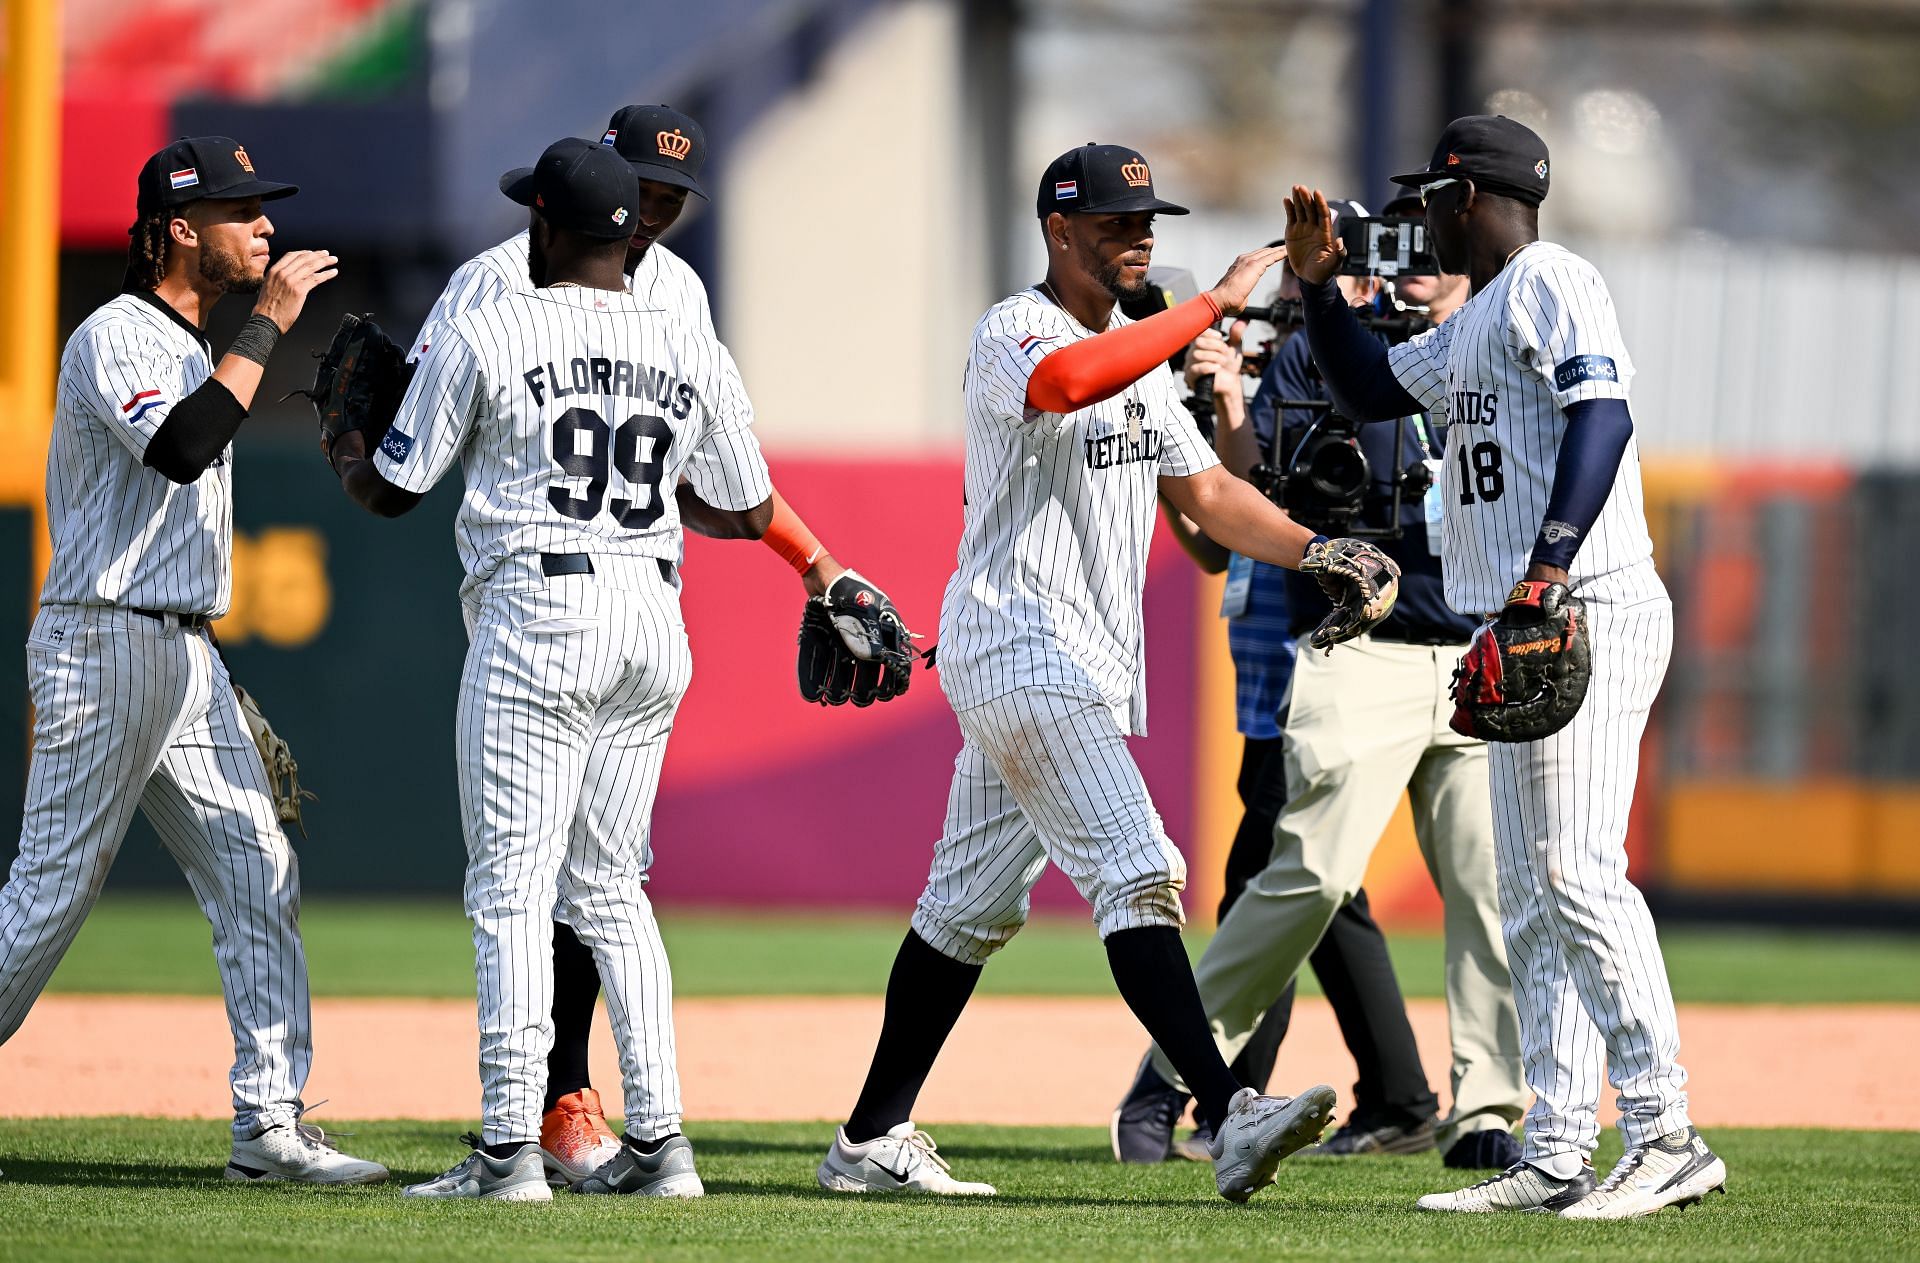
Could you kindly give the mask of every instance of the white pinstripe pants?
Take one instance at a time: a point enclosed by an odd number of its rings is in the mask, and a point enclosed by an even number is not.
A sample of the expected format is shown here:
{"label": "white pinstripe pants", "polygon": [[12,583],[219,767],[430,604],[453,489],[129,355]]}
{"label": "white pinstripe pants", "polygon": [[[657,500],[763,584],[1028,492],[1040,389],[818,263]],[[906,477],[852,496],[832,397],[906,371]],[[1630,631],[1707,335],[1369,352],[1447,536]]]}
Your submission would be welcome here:
{"label": "white pinstripe pants", "polygon": [[27,646],[35,729],[19,853],[0,898],[0,1044],[18,1029],[95,903],[138,806],[183,871],[209,922],[236,1054],[231,1079],[236,1136],[248,1137],[297,1117],[311,1060],[308,980],[298,923],[298,865],[278,821],[259,756],[246,727],[224,665],[204,634],[117,608],[50,605],[39,610]]}
{"label": "white pinstripe pants", "polygon": [[916,934],[939,951],[963,962],[982,963],[1016,934],[1030,911],[1030,893],[1051,858],[1089,902],[1100,937],[1128,928],[1184,923],[1179,894],[1185,884],[1185,861],[1168,836],[1127,745],[1125,732],[1113,708],[1095,697],[1029,686],[956,713],[965,740],[957,758],[942,837],[936,846],[929,879],[911,920]]}
{"label": "white pinstripe pants", "polygon": [[1624,844],[1637,772],[1639,744],[1672,653],[1672,605],[1650,568],[1603,578],[1579,593],[1586,602],[1594,656],[1593,677],[1585,704],[1567,727],[1547,740],[1523,744],[1489,743],[1497,870],[1503,926],[1518,1007],[1527,1080],[1537,1097],[1526,1116],[1525,1153],[1529,1160],[1592,1152],[1598,1137],[1597,1108],[1601,1062],[1618,1093],[1622,1133],[1629,1147],[1688,1125],[1685,1070],[1677,1062],[1679,1039],[1674,1003],[1653,920],[1639,891],[1628,879]]}
{"label": "white pinstripe pants", "polygon": [[681,1105],[671,1010],[671,974],[645,886],[651,861],[650,818],[672,721],[691,677],[691,660],[676,591],[652,560],[594,557],[597,574],[544,578],[517,559],[466,599],[471,642],[460,686],[456,733],[459,786],[469,855],[464,899],[474,929],[485,1143],[519,1142],[538,1138],[552,1041],[552,921],[565,921],[594,953],[620,1055],[628,1135],[651,1140],[679,1129]]}

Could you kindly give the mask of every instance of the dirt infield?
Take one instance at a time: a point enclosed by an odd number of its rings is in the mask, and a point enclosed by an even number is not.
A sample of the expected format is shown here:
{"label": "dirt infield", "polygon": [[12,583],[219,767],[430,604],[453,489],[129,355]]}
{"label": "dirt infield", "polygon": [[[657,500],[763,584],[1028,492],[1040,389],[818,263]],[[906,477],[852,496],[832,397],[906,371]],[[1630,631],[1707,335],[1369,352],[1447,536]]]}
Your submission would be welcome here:
{"label": "dirt infield", "polygon": [[[1897,1070],[1920,1044],[1920,1006],[1690,1006],[1682,1006],[1683,1060],[1691,1072],[1693,1116],[1702,1125],[1831,1126],[1920,1130],[1920,1080]],[[211,998],[45,996],[0,1057],[0,1116],[138,1115],[219,1118],[229,1110],[225,1077],[232,1050],[222,1004]],[[1011,1124],[1102,1124],[1131,1075],[1143,1045],[1138,1026],[1119,1000],[983,997],[971,1004],[926,1088],[918,1112],[921,1121],[959,1120]],[[856,1092],[880,1021],[878,998],[687,999],[675,1006],[686,1104],[691,1120],[792,1120],[841,1117]],[[473,1005],[448,1000],[323,1000],[315,1002],[316,1060],[306,1097],[331,1100],[327,1113],[342,1118],[472,1119],[478,1112]],[[1354,1072],[1323,1000],[1301,1000],[1276,1078],[1275,1090],[1325,1081],[1345,1092]],[[1438,1001],[1412,1001],[1409,1007],[1430,1079],[1445,1100],[1448,1065],[1444,1008]],[[594,1078],[603,1089],[617,1088],[618,1074],[604,1022],[594,1036]]]}

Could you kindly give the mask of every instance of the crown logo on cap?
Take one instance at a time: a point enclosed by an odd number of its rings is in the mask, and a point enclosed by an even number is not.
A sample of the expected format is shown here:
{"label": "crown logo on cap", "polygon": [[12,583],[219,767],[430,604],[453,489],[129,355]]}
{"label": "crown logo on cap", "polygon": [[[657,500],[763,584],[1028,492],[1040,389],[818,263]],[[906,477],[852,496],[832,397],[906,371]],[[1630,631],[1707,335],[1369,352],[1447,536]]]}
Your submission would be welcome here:
{"label": "crown logo on cap", "polygon": [[678,160],[683,160],[689,155],[693,142],[676,128],[671,132],[664,130],[657,133],[656,140],[660,154]]}
{"label": "crown logo on cap", "polygon": [[254,174],[254,168],[243,146],[235,148],[234,157],[241,167],[250,175]]}
{"label": "crown logo on cap", "polygon": [[1148,164],[1141,160],[1136,159],[1120,166],[1120,174],[1129,187],[1142,187],[1150,185],[1151,179]]}

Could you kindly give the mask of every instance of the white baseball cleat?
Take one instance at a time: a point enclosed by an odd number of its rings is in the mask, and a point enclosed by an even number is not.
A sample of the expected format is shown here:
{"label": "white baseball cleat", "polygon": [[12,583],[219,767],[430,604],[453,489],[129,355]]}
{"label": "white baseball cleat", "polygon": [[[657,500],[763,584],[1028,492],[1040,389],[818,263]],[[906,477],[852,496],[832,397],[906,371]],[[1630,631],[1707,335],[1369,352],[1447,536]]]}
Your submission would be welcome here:
{"label": "white baseball cleat", "polygon": [[224,1175],[226,1180],[245,1182],[302,1182],[320,1184],[369,1184],[387,1180],[390,1171],[381,1164],[346,1155],[329,1142],[321,1128],[310,1124],[293,1122],[277,1125],[248,1140],[235,1139]]}
{"label": "white baseball cleat", "polygon": [[860,1144],[849,1143],[842,1127],[816,1174],[822,1189],[846,1193],[922,1193],[952,1196],[993,1196],[998,1191],[991,1184],[954,1180],[948,1163],[938,1155],[933,1139],[908,1121],[896,1126],[885,1135]]}
{"label": "white baseball cleat", "polygon": [[1497,1175],[1455,1191],[1423,1195],[1416,1204],[1420,1210],[1465,1213],[1528,1212],[1551,1213],[1560,1212],[1595,1191],[1595,1177],[1592,1167],[1586,1163],[1572,1179],[1560,1179],[1523,1160]]}
{"label": "white baseball cleat", "polygon": [[1258,1190],[1274,1182],[1274,1174],[1281,1159],[1316,1142],[1332,1117],[1337,1095],[1331,1087],[1318,1085],[1292,1098],[1260,1096],[1253,1088],[1243,1088],[1230,1099],[1227,1113],[1210,1147],[1219,1193],[1232,1202],[1244,1203]]}
{"label": "white baseball cleat", "polygon": [[495,1158],[485,1153],[478,1136],[469,1133],[461,1139],[474,1149],[466,1158],[436,1178],[405,1187],[403,1195],[409,1198],[442,1199],[476,1199],[521,1202],[551,1202],[554,1194],[547,1180],[540,1146],[534,1142],[523,1144],[511,1157]]}
{"label": "white baseball cleat", "polygon": [[1561,1218],[1584,1220],[1626,1219],[1651,1215],[1668,1206],[1687,1207],[1698,1203],[1711,1191],[1725,1192],[1727,1172],[1724,1161],[1712,1152],[1692,1126],[1628,1150],[1604,1182],[1588,1196],[1560,1211]]}

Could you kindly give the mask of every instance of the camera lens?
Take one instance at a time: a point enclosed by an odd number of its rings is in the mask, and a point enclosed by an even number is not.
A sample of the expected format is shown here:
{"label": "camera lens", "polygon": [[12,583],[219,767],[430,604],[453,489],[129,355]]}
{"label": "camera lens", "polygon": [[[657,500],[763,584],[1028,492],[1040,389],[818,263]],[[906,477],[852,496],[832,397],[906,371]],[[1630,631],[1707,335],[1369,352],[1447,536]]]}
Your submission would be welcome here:
{"label": "camera lens", "polygon": [[1312,452],[1306,472],[1309,482],[1318,493],[1329,501],[1339,503],[1361,500],[1369,478],[1369,465],[1356,439],[1349,437],[1325,441]]}

